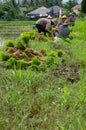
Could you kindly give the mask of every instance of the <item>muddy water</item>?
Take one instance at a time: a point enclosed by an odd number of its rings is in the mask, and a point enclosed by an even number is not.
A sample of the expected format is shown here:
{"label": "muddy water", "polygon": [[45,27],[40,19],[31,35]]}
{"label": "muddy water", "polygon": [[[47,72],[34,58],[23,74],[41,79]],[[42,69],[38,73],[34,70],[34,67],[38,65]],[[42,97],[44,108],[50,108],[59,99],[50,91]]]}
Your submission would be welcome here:
{"label": "muddy water", "polygon": [[9,39],[12,40],[16,39],[20,36],[18,35],[0,35],[0,46],[3,46],[6,41],[7,40]]}

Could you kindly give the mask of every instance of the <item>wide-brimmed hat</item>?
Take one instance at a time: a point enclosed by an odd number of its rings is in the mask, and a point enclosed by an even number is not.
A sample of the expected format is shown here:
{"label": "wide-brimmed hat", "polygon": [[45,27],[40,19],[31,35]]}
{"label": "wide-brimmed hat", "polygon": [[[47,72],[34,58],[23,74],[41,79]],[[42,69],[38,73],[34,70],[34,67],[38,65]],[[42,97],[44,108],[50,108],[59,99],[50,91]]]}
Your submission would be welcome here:
{"label": "wide-brimmed hat", "polygon": [[67,18],[66,15],[64,15],[63,14],[62,19],[66,18],[65,19]]}

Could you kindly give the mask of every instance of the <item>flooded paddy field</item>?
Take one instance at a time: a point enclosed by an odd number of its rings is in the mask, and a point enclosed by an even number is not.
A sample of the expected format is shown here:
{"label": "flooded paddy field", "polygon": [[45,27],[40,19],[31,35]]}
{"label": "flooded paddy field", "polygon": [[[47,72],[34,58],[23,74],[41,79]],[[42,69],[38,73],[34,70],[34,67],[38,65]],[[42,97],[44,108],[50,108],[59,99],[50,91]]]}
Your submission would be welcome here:
{"label": "flooded paddy field", "polygon": [[21,33],[30,31],[30,29],[31,31],[34,23],[34,21],[0,21],[0,46],[2,46],[5,42],[7,39],[13,39],[11,40],[18,38],[19,37]]}

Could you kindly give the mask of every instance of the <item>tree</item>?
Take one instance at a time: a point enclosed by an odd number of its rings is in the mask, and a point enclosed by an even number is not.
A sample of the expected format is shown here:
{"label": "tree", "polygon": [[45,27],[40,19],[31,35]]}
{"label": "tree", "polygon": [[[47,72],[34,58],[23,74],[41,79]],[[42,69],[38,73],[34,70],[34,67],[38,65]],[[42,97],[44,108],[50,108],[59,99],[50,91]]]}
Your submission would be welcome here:
{"label": "tree", "polygon": [[82,0],[81,5],[83,14],[84,13],[86,13],[86,0]]}
{"label": "tree", "polygon": [[31,0],[30,3],[30,4],[33,8],[34,4],[34,0]]}
{"label": "tree", "polygon": [[16,4],[15,0],[10,0],[6,2],[1,5],[0,10],[0,18],[4,19],[5,20],[12,20],[17,18],[19,14],[18,6]]}
{"label": "tree", "polygon": [[36,2],[36,6],[39,6],[40,5],[39,0],[36,0],[35,4]]}
{"label": "tree", "polygon": [[70,0],[64,4],[64,7],[69,10],[71,10],[72,7],[76,5],[77,5],[77,0]]}
{"label": "tree", "polygon": [[23,0],[22,3],[22,5],[28,5],[28,0]]}

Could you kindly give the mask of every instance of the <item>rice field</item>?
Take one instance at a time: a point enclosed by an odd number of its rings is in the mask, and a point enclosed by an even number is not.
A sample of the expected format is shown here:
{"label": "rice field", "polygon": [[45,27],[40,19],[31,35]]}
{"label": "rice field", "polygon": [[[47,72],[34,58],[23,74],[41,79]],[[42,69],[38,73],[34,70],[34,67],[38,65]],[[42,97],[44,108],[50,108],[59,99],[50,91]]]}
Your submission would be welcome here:
{"label": "rice field", "polygon": [[[1,60],[0,63],[0,130],[86,130],[86,19],[80,20],[82,19],[80,19],[76,21],[76,24],[72,29],[71,35],[73,36],[73,40],[70,41],[66,40],[62,40],[55,42],[53,40],[45,41],[40,40],[42,41],[33,40],[29,42],[29,47],[33,48],[34,50],[39,51],[42,49],[46,50],[46,54],[44,58],[48,60],[48,64],[43,64],[37,68],[35,65],[33,67],[29,67],[26,69],[20,69],[22,68],[17,69],[14,65],[14,69],[8,69],[4,67],[5,61],[3,65]],[[22,30],[27,29],[28,32],[30,26],[34,24],[35,23],[30,23],[26,25],[20,24],[15,22],[14,26],[13,27],[13,23],[1,23],[3,24],[2,30],[0,29],[1,32],[5,31],[5,27],[6,29],[8,25],[10,31],[17,30],[17,28]],[[0,46],[0,51],[4,50],[3,45],[1,48]],[[11,24],[12,24],[12,28],[11,29]],[[28,29],[26,27],[27,25]]]}
{"label": "rice field", "polygon": [[34,23],[35,22],[25,21],[21,21],[13,22],[15,21],[11,22],[5,22],[7,21],[3,22],[0,22],[0,35],[18,35],[22,33],[23,32],[27,32],[31,30]]}

